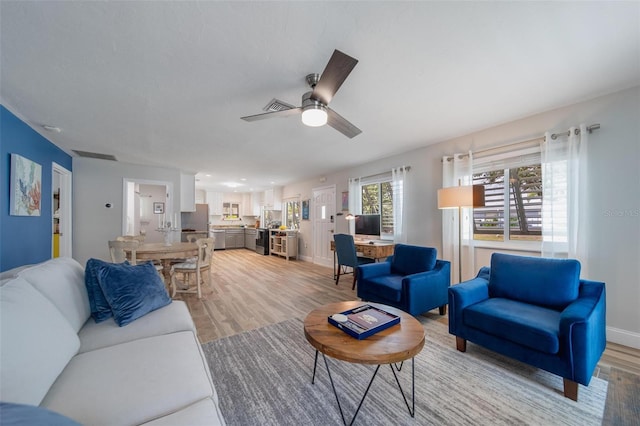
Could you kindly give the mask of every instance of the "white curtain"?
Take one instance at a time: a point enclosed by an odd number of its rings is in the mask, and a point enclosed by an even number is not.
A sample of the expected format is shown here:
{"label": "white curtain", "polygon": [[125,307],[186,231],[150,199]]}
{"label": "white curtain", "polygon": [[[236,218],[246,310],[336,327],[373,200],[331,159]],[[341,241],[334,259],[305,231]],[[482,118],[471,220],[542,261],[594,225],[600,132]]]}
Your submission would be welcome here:
{"label": "white curtain", "polygon": [[543,238],[542,247],[542,256],[547,257],[566,257],[578,259],[581,263],[582,270],[581,276],[587,277],[587,270],[589,221],[587,215],[588,194],[587,165],[588,131],[585,124],[581,124],[579,129],[572,127],[569,131],[569,135],[564,134],[555,140],[551,140],[551,134],[547,132],[541,147],[542,157],[543,200],[542,217]]}
{"label": "white curtain", "polygon": [[393,198],[392,202],[393,206],[394,234],[394,243],[407,243],[407,237],[404,224],[405,222],[404,194],[406,185],[407,167],[405,166],[396,168],[392,168],[392,190]]}
{"label": "white curtain", "polygon": [[[451,261],[451,274],[452,282],[459,282],[470,278],[475,275],[475,259],[473,239],[473,208],[463,208],[461,212],[462,220],[462,228],[459,223],[459,211],[455,209],[442,209],[442,233],[443,237],[442,246],[443,250],[442,258]],[[472,153],[463,154],[457,153],[451,156],[443,157],[443,188],[454,186],[460,186],[472,185],[473,177],[473,160]],[[462,230],[462,259],[459,259],[459,240],[460,230]],[[462,276],[458,277],[460,265],[462,265]]]}
{"label": "white curtain", "polygon": [[[362,213],[362,201],[360,183],[361,178],[349,178],[349,213],[353,215],[357,215]],[[349,234],[355,234],[355,224],[353,220],[347,221],[349,229]]]}

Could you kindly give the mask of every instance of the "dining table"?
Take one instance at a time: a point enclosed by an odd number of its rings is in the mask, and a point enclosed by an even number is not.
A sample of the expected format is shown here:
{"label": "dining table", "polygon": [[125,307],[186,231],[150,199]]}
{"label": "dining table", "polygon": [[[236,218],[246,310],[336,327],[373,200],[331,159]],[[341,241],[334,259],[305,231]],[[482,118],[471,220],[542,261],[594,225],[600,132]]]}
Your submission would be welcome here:
{"label": "dining table", "polygon": [[[163,275],[165,279],[165,283],[170,283],[170,276],[171,262],[178,259],[183,259],[198,256],[198,247],[196,243],[192,242],[174,242],[169,245],[162,243],[144,243],[139,245],[136,250],[136,262],[147,260],[157,260],[161,262],[163,267]],[[126,255],[130,258],[130,252]]]}

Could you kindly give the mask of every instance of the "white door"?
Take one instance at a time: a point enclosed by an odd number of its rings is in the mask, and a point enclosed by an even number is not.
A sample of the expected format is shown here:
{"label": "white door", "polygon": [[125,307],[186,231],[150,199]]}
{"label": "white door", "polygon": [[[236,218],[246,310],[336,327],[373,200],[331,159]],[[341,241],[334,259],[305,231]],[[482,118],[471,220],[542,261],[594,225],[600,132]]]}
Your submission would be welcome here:
{"label": "white door", "polygon": [[[58,241],[52,245],[52,257],[72,257],[72,173],[68,170],[57,163],[53,162],[52,167],[52,194],[57,194],[58,199],[54,200],[54,204],[55,211],[52,211],[52,221],[54,228],[54,232],[58,231]],[[57,230],[55,228],[57,222]]]}
{"label": "white door", "polygon": [[312,209],[313,213],[313,226],[314,244],[313,259],[314,263],[330,267],[333,266],[333,251],[330,250],[330,244],[333,239],[333,235],[335,230],[335,210],[336,190],[334,186],[315,189],[313,189]]}

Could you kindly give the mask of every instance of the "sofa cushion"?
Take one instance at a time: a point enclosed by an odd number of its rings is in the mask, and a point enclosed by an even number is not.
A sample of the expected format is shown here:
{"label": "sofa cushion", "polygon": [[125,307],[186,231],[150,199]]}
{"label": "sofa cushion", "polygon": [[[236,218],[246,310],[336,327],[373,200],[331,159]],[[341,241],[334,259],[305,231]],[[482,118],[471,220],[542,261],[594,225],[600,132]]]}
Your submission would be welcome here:
{"label": "sofa cushion", "polygon": [[194,332],[188,331],[142,339],[80,354],[72,359],[46,396],[41,405],[87,425],[109,425],[140,424],[176,412],[201,400],[215,396],[215,391],[209,378],[208,367]]}
{"label": "sofa cushion", "polygon": [[[90,306],[91,315],[97,324],[113,316],[110,306],[99,284],[97,275],[99,267],[112,264],[98,259],[90,258],[87,262],[85,268],[85,286],[87,290],[88,298]],[[129,265],[128,260],[119,265]]]}
{"label": "sofa cushion", "polygon": [[393,273],[401,275],[409,275],[422,272],[430,271],[435,267],[437,255],[437,251],[435,248],[397,244],[394,249],[391,268]]}
{"label": "sofa cushion", "polygon": [[403,277],[400,275],[387,275],[385,276],[374,277],[366,280],[366,285],[368,293],[376,294],[385,299],[395,302],[400,302],[402,294],[402,281]]}
{"label": "sofa cushion", "polygon": [[112,318],[100,323],[89,319],[85,325],[78,334],[81,345],[79,351],[81,353],[143,338],[150,337],[182,331],[196,331],[192,318],[184,301],[174,301],[168,305],[149,313],[124,327],[119,327]]}
{"label": "sofa cushion", "polygon": [[503,298],[491,298],[467,307],[463,312],[463,321],[467,326],[478,329],[490,334],[547,354],[557,354],[559,350],[559,338],[560,312],[555,310]]}
{"label": "sofa cushion", "polygon": [[0,288],[0,333],[2,341],[0,347],[0,400],[15,403],[38,405],[58,376],[78,350],[80,344],[77,335],[67,320],[49,300],[21,277],[16,277]]}
{"label": "sofa cushion", "polygon": [[171,414],[144,424],[144,426],[174,426],[178,425],[201,426],[211,426],[224,425],[225,421],[219,408],[212,398],[206,398],[204,400]]}
{"label": "sofa cushion", "polygon": [[508,255],[494,252],[491,259],[491,267],[489,283],[490,296],[511,299],[561,310],[578,297],[579,287],[580,263],[573,259],[555,259]]}
{"label": "sofa cushion", "polygon": [[72,258],[66,257],[61,257],[44,262],[21,271],[19,275],[31,284],[49,299],[67,319],[76,332],[82,327],[90,315],[90,309],[88,296],[84,281],[84,272],[82,266]]}
{"label": "sofa cushion", "polygon": [[97,272],[98,281],[101,289],[111,308],[115,322],[120,326],[126,325],[138,318],[152,311],[172,303],[164,284],[155,267],[151,262],[133,266],[118,264],[106,264],[98,267]]}
{"label": "sofa cushion", "polygon": [[3,426],[37,425],[58,426],[82,426],[73,420],[54,412],[38,406],[0,402],[0,417]]}

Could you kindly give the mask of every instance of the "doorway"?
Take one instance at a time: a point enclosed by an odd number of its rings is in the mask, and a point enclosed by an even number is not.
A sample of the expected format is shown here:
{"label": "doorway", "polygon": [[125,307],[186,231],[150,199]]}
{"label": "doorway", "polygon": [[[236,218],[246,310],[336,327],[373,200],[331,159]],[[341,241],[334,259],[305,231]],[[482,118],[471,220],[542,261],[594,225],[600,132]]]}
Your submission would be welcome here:
{"label": "doorway", "polygon": [[335,228],[335,208],[336,191],[335,186],[313,189],[312,207],[313,217],[313,233],[314,237],[313,242],[314,246],[313,255],[313,262],[325,266],[333,266],[333,253],[330,249],[330,244],[333,239]]}
{"label": "doorway", "polygon": [[54,162],[52,164],[52,218],[52,258],[61,257],[72,257],[72,172]]}
{"label": "doorway", "polygon": [[[145,243],[159,243],[164,241],[164,234],[158,230],[163,223],[171,223],[171,228],[177,228],[180,214],[172,207],[172,191],[174,185],[170,182],[134,179],[124,178],[122,235],[143,235]],[[179,241],[180,234],[172,235],[172,241]]]}

